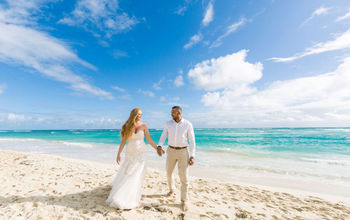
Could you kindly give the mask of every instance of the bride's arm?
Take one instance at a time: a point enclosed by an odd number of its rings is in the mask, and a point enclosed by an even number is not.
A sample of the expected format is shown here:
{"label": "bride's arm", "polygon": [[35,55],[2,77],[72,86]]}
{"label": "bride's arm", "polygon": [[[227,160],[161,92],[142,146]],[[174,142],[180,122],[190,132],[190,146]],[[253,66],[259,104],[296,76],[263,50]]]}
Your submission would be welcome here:
{"label": "bride's arm", "polygon": [[147,142],[156,150],[157,150],[157,146],[150,136],[148,128],[146,124],[144,124],[145,128],[144,131]]}
{"label": "bride's arm", "polygon": [[127,138],[122,137],[122,140],[120,144],[118,152],[116,162],[117,160],[118,165],[120,162],[120,158],[121,152],[122,152],[127,140],[125,139]]}

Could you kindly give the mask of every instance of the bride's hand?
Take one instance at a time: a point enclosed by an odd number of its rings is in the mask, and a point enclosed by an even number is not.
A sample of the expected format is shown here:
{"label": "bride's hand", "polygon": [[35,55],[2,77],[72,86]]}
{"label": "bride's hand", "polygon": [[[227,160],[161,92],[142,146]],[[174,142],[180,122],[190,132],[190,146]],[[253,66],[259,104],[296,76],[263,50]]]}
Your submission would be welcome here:
{"label": "bride's hand", "polygon": [[118,153],[116,160],[117,164],[121,164],[120,163],[121,158],[119,154]]}

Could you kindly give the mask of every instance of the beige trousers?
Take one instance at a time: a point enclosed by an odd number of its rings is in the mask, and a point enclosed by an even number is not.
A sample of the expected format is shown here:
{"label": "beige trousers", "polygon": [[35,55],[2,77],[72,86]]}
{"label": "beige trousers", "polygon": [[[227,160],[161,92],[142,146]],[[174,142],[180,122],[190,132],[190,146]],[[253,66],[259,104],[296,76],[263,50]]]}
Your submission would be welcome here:
{"label": "beige trousers", "polygon": [[167,151],[166,168],[168,184],[170,191],[174,191],[174,184],[172,176],[176,163],[178,163],[178,173],[180,178],[181,186],[181,201],[186,201],[188,197],[188,178],[189,156],[188,151],[185,147],[185,149],[173,149],[169,147],[168,147]]}

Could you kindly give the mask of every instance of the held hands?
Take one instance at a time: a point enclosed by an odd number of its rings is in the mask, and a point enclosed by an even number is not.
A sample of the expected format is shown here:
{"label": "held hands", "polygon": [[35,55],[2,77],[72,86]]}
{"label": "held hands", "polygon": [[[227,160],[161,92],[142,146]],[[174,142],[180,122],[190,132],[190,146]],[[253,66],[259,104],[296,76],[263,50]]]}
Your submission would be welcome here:
{"label": "held hands", "polygon": [[192,157],[191,156],[189,160],[189,164],[191,167],[194,163],[194,158]]}
{"label": "held hands", "polygon": [[157,146],[157,153],[160,157],[161,156],[165,153],[161,146]]}

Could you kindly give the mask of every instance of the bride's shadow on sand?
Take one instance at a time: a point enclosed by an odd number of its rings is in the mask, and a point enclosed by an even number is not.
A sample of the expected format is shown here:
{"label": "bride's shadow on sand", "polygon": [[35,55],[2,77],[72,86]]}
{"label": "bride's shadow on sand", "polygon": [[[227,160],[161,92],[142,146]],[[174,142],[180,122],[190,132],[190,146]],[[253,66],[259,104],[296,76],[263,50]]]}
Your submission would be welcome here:
{"label": "bride's shadow on sand", "polygon": [[[21,196],[12,196],[6,197],[0,196],[0,206],[5,207],[11,204],[16,203],[32,202],[34,207],[40,207],[40,203],[50,205],[57,205],[66,207],[80,212],[84,214],[89,214],[94,215],[97,213],[101,214],[105,216],[110,212],[115,212],[120,213],[124,211],[131,211],[129,210],[120,210],[110,207],[106,204],[106,200],[108,196],[112,186],[106,185],[107,186],[97,187],[91,190],[84,191],[77,193],[61,195],[42,195],[44,196],[37,195],[25,197]],[[154,211],[165,212],[170,210],[164,206],[180,208],[180,204],[174,204],[158,203],[159,202],[150,204],[142,203],[141,209]],[[148,198],[159,198],[166,197],[166,194],[152,194],[150,195],[143,195],[143,197]]]}

